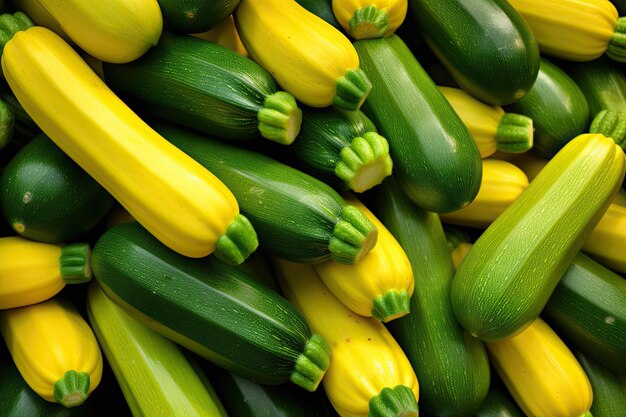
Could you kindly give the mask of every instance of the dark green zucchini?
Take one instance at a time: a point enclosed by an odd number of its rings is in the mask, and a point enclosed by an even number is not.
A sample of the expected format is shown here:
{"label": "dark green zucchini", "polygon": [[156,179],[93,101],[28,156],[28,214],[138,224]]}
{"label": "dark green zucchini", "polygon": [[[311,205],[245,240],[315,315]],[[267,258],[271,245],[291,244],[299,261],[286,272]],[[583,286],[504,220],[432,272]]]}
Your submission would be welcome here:
{"label": "dark green zucchini", "polygon": [[332,0],[296,0],[296,2],[312,13],[316,15],[324,20],[333,26],[340,31],[345,32],[341,26],[336,19],[332,7]]}
{"label": "dark green zucchini", "polygon": [[113,197],[60,149],[45,134],[40,134],[21,149],[11,160],[0,177],[0,204],[4,216],[18,234],[29,239],[52,243],[64,242],[90,230],[107,214],[114,201]]}
{"label": "dark green zucchini", "polygon": [[568,339],[572,345],[608,368],[626,374],[626,280],[581,252],[576,257],[559,282],[543,310],[542,315],[558,334]]}
{"label": "dark green zucchini", "polygon": [[14,112],[12,107],[10,105],[0,98],[0,150],[4,148],[11,140],[13,135],[15,120]]}
{"label": "dark green zucchini", "polygon": [[466,333],[457,322],[451,307],[449,294],[454,272],[454,268],[442,226],[437,214],[415,207],[403,194],[392,176],[376,188],[374,204],[378,217],[403,247],[412,265],[415,279],[415,289],[410,301],[410,314],[392,321],[387,326],[402,348],[410,362],[420,383],[419,409],[436,416],[472,416],[476,413],[486,396],[490,385],[490,369],[486,351],[482,342]]}
{"label": "dark green zucchini", "polygon": [[591,118],[595,117],[601,110],[609,110],[626,111],[626,76],[623,70],[622,65],[604,56],[595,60],[571,65],[567,69],[569,76],[573,79],[585,96],[589,106]]}
{"label": "dark green zucchini", "polygon": [[461,87],[476,98],[493,105],[503,105],[513,103],[524,96],[534,83],[539,69],[539,49],[531,29],[524,20],[506,0],[474,0],[470,2],[463,0],[409,0],[409,11],[414,17],[417,24],[416,28],[441,62],[448,70]]}
{"label": "dark green zucchini", "polygon": [[211,29],[233,12],[240,2],[240,0],[158,0],[159,5],[162,13],[165,26],[167,30],[185,33],[198,33],[207,31]]}
{"label": "dark green zucchini", "polygon": [[515,403],[514,401],[506,391],[506,387],[496,386],[492,385],[485,400],[479,410],[475,415],[477,417],[524,417],[523,413]]}
{"label": "dark green zucchini", "polygon": [[340,195],[328,185],[300,171],[260,153],[227,144],[180,127],[152,121],[151,126],[172,143],[215,174],[234,194],[239,204],[241,213],[249,219],[257,233],[260,247],[273,255],[295,262],[312,263],[321,262],[331,258],[338,262],[352,264],[357,262],[371,250],[377,239],[377,229],[358,208],[346,204]]}
{"label": "dark green zucchini", "polygon": [[394,163],[394,174],[403,190],[415,204],[427,210],[439,213],[455,211],[469,204],[477,195],[481,180],[482,166],[478,148],[469,131],[405,44],[396,34],[386,38],[356,41],[354,45],[359,55],[361,68],[375,86],[362,107],[363,111],[374,123],[389,143],[391,157]]}
{"label": "dark green zucchini", "polygon": [[578,135],[588,131],[590,120],[589,108],[585,95],[573,80],[563,70],[542,56],[540,70],[535,83],[525,97],[510,106],[506,106],[506,111],[525,115],[533,119],[535,131],[532,151],[541,157],[550,158],[556,154],[565,144]]}
{"label": "dark green zucchini", "polygon": [[284,150],[291,155],[295,155],[302,163],[301,169],[319,179],[332,185],[336,177],[348,188],[356,192],[363,192],[381,183],[384,178],[391,175],[393,163],[389,154],[389,146],[387,140],[377,132],[376,127],[362,111],[347,111],[332,107],[318,109],[307,107],[303,109],[302,128],[295,142]]}
{"label": "dark green zucchini", "polygon": [[124,97],[137,103],[141,110],[194,129],[225,139],[253,139],[260,136],[284,144],[290,144],[298,134],[301,122],[301,111],[292,95],[279,89],[278,85],[269,73],[253,61],[223,46],[194,37],[170,33],[163,33],[158,44],[137,60],[124,64],[103,63],[104,80],[113,89],[122,93]]}
{"label": "dark green zucchini", "polygon": [[185,257],[167,248],[136,222],[116,225],[104,233],[93,248],[92,266],[94,275],[106,294],[134,317],[157,332],[221,367],[259,383],[278,384],[289,380],[311,392],[316,389],[329,364],[328,347],[323,337],[312,333],[303,316],[285,299],[238,268],[225,263],[213,256],[197,259]]}
{"label": "dark green zucchini", "polygon": [[590,411],[594,417],[622,417],[626,411],[626,374],[619,375],[612,368],[608,368],[600,364],[578,350],[574,349],[573,352],[579,362],[583,368],[591,384],[593,393],[593,401]]}

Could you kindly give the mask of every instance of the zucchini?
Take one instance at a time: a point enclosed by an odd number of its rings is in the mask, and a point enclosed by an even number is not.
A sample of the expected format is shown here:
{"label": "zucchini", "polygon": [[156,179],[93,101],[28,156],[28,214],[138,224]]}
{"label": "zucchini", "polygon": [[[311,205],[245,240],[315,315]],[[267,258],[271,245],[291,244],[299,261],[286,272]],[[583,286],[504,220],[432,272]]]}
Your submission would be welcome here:
{"label": "zucchini", "polygon": [[577,85],[566,73],[553,63],[542,57],[539,72],[536,81],[525,97],[511,105],[506,107],[507,111],[524,114],[532,119],[534,123],[534,143],[531,149],[535,154],[545,158],[551,158],[569,141],[580,134],[588,132],[590,117],[589,107],[585,95]]}
{"label": "zucchini", "polygon": [[478,193],[481,177],[481,157],[477,146],[468,129],[404,43],[396,34],[386,38],[356,41],[354,45],[361,60],[361,67],[375,86],[363,106],[363,111],[374,123],[389,143],[391,157],[394,162],[394,174],[403,190],[417,205],[434,212],[441,213],[453,211],[469,204]]}
{"label": "zucchini", "polygon": [[177,126],[154,122],[152,126],[173,144],[216,175],[234,193],[242,211],[251,222],[259,237],[259,245],[273,255],[296,262],[315,263],[330,259],[340,263],[355,264],[376,244],[377,230],[361,211],[345,202],[338,193],[327,185],[312,177],[260,153],[229,145]]}
{"label": "zucchini", "polygon": [[478,412],[475,415],[475,417],[524,417],[524,415],[504,387],[495,386],[492,383],[486,398]]}
{"label": "zucchini", "polygon": [[559,334],[568,339],[568,343],[608,368],[621,373],[626,373],[626,307],[626,280],[584,254],[579,253],[560,280],[542,312],[542,316]]}
{"label": "zucchini", "polygon": [[418,30],[435,54],[461,87],[475,97],[489,104],[504,105],[512,103],[523,97],[533,85],[539,69],[539,48],[530,27],[506,0],[475,0],[470,3],[463,0],[409,0],[409,11],[415,18]]}
{"label": "zucchini", "polygon": [[13,134],[15,121],[15,117],[13,109],[10,105],[0,98],[0,150],[6,147],[7,144],[11,141]]}
{"label": "zucchini", "polygon": [[569,76],[573,79],[585,96],[589,106],[591,118],[595,117],[601,110],[607,110],[626,111],[626,78],[621,65],[605,57],[601,57],[592,61],[571,65],[567,70]]}
{"label": "zucchini", "polygon": [[451,299],[456,318],[473,336],[489,341],[510,337],[520,332],[537,318],[563,274],[616,195],[624,175],[625,152],[611,139],[599,134],[582,134],[573,139],[554,156],[525,190],[480,236],[457,270],[452,286]]}
{"label": "zucchini", "polygon": [[166,29],[183,33],[198,33],[208,31],[232,14],[241,0],[158,0]]}
{"label": "zucchini", "polygon": [[296,2],[310,12],[321,18],[334,27],[339,30],[343,32],[343,28],[337,21],[332,8],[332,0],[296,0]]}
{"label": "zucchini", "polygon": [[118,225],[106,231],[97,241],[93,251],[92,266],[94,275],[105,293],[134,317],[150,328],[219,366],[260,383],[277,384],[290,380],[308,390],[315,391],[328,366],[328,349],[323,337],[311,333],[307,323],[300,313],[283,298],[236,267],[227,264],[212,256],[196,259],[185,257],[164,246],[136,222]]}
{"label": "zucchini", "polygon": [[590,410],[594,417],[621,417],[626,409],[626,376],[617,374],[612,368],[608,368],[600,364],[578,350],[572,351],[585,371],[590,381],[593,392],[593,402]]}
{"label": "zucchini", "polygon": [[169,120],[224,139],[254,139],[260,136],[284,144],[290,144],[298,134],[301,121],[301,111],[292,95],[280,90],[272,76],[255,62],[223,46],[194,37],[171,33],[164,33],[156,46],[138,60],[124,64],[101,63],[105,82],[113,89],[121,92],[139,103],[142,110]]}
{"label": "zucchini", "polygon": [[388,324],[390,331],[408,357],[419,381],[428,381],[421,384],[419,405],[427,413],[436,415],[463,416],[474,416],[487,394],[490,383],[489,363],[483,343],[465,332],[455,319],[450,303],[449,293],[454,273],[454,267],[442,226],[437,214],[415,207],[402,193],[394,178],[390,176],[376,189],[375,208],[380,219],[402,246],[412,266],[415,283],[413,295],[410,300],[410,314],[396,319]]}
{"label": "zucchini", "polygon": [[407,0],[333,0],[332,5],[334,14],[341,25],[350,35],[353,39],[366,39],[383,37],[387,37],[394,33],[403,22],[407,13]]}
{"label": "zucchini", "polygon": [[109,211],[115,200],[107,191],[57,146],[44,134],[40,134],[23,147],[11,160],[0,177],[0,207],[5,218],[19,235],[29,239],[52,243],[62,243],[74,238],[92,229]]}

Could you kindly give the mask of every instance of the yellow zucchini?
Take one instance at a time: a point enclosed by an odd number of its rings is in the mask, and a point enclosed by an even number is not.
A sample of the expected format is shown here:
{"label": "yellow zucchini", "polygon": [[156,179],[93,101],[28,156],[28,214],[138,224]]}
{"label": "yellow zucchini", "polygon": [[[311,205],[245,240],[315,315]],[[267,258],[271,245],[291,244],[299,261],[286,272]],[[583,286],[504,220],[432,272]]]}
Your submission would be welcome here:
{"label": "yellow zucchini", "polygon": [[213,42],[228,48],[243,56],[248,56],[248,53],[240,38],[236,29],[233,16],[229,15],[226,19],[223,20],[210,30],[205,32],[195,34],[191,35],[193,36]]}
{"label": "yellow zucchini", "polygon": [[592,416],[589,412],[593,397],[591,385],[584,371],[573,354],[559,337],[542,319],[538,318],[528,328],[514,337],[494,342],[487,342],[486,345],[492,365],[523,412],[529,417],[573,417]]}
{"label": "yellow zucchini", "polygon": [[340,264],[331,260],[314,265],[315,270],[326,285],[341,302],[357,314],[373,317],[384,322],[409,314],[409,298],[413,293],[414,285],[413,272],[409,261],[403,249],[394,237],[366,206],[353,195],[344,196],[347,203],[359,208],[378,229],[378,239],[373,249],[360,261],[355,265]]}
{"label": "yellow zucchini", "polygon": [[[216,176],[154,131],[114,94],[69,45],[53,32],[43,27],[34,26],[18,32],[6,42],[2,56],[2,69],[7,82],[24,108],[48,136],[70,157],[111,194],[140,223],[165,245],[186,256],[198,258],[214,253],[230,263],[240,263],[258,244],[253,227],[245,217],[239,214],[239,206],[233,194]],[[15,16],[3,15],[4,22],[23,27],[28,25],[19,11]],[[4,24],[5,31],[11,26]]]}
{"label": "yellow zucchini", "polygon": [[364,39],[385,37],[392,35],[404,21],[407,13],[408,4],[407,0],[332,0],[332,5],[333,13],[339,23],[353,39]]}
{"label": "yellow zucchini", "polygon": [[236,26],[241,39],[251,58],[271,73],[281,87],[305,104],[314,107],[325,107],[333,104],[347,110],[358,110],[373,86],[365,74],[359,67],[359,57],[351,42],[338,30],[294,1],[274,0],[242,0],[234,13]]}
{"label": "yellow zucchini", "polygon": [[528,179],[524,172],[511,162],[488,158],[482,160],[483,172],[479,191],[475,199],[467,207],[448,213],[439,214],[442,222],[447,223],[479,228],[486,228],[528,187],[529,183]]}
{"label": "yellow zucchini", "polygon": [[19,10],[25,12],[33,21],[36,25],[45,27],[52,30],[60,36],[70,44],[74,43],[68,35],[63,30],[60,25],[41,4],[39,0],[13,0],[12,3],[15,10]]}
{"label": "yellow zucchini", "polygon": [[417,403],[419,392],[419,384],[408,359],[393,337],[381,322],[373,318],[359,316],[342,304],[323,283],[311,265],[305,264],[298,264],[275,258],[279,283],[287,299],[301,311],[313,331],[323,336],[330,346],[331,358],[329,367],[322,381],[326,393],[333,406],[342,417],[418,417]]}
{"label": "yellow zucchini", "polygon": [[0,309],[5,309],[35,304],[51,298],[64,288],[66,284],[84,283],[91,279],[90,248],[88,244],[79,243],[62,246],[54,244],[38,242],[15,236],[0,238]]}
{"label": "yellow zucchini", "polygon": [[592,232],[582,246],[582,250],[606,267],[619,273],[626,274],[626,207],[612,203],[602,217]]}
{"label": "yellow zucchini", "polygon": [[66,300],[53,298],[43,302],[28,306],[4,310],[0,311],[0,330],[18,370],[24,379],[35,392],[47,401],[59,403],[66,407],[78,406],[84,402],[92,391],[97,387],[101,379],[103,366],[102,357],[98,343],[90,327],[73,305]]}

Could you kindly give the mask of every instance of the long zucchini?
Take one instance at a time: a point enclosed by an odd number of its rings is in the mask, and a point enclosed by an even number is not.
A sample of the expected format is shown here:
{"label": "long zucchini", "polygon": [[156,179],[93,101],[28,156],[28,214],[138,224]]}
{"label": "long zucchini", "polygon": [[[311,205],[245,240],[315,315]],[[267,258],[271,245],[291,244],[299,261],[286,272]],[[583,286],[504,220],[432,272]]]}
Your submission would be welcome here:
{"label": "long zucchini", "polygon": [[583,368],[589,379],[593,390],[593,402],[590,410],[594,417],[618,417],[622,416],[626,407],[626,376],[615,372],[611,369],[600,364],[578,350],[572,351]]}

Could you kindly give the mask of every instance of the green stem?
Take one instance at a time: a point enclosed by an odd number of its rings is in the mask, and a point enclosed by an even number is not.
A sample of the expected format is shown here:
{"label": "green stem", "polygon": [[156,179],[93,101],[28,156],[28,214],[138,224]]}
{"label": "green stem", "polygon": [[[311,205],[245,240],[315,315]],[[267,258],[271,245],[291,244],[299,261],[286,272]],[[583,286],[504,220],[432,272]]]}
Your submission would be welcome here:
{"label": "green stem", "polygon": [[626,62],[626,17],[620,17],[618,21],[611,39],[607,49],[606,54],[612,59],[616,61],[622,62]]}
{"label": "green stem", "polygon": [[356,10],[349,22],[350,34],[355,40],[366,39],[379,38],[384,36],[388,29],[389,25],[388,13],[384,10],[378,10],[376,6],[372,5]]}
{"label": "green stem", "polygon": [[410,310],[409,300],[410,298],[406,290],[396,291],[398,290],[389,290],[381,295],[379,295],[374,299],[371,313],[373,317],[385,323],[395,319],[409,314]]}
{"label": "green stem", "polygon": [[608,110],[605,109],[599,112],[592,121],[589,131],[589,133],[599,133],[611,138],[621,147],[626,151],[626,111]]}
{"label": "green stem", "polygon": [[365,215],[361,210],[354,206],[347,205],[342,208],[340,217],[335,226],[333,231],[333,235],[329,242],[329,249],[331,253],[331,258],[338,263],[347,264],[356,264],[373,248],[377,240],[378,232],[376,227]]}
{"label": "green stem", "polygon": [[532,147],[534,134],[533,129],[533,120],[527,116],[513,113],[505,113],[501,120],[496,132],[497,150],[509,153],[522,153],[527,151]]}
{"label": "green stem", "polygon": [[77,284],[89,282],[92,278],[91,261],[91,250],[89,244],[85,243],[67,244],[61,248],[60,263],[60,270],[63,281],[67,284]]}
{"label": "green stem", "polygon": [[289,378],[292,382],[310,392],[312,392],[316,390],[330,364],[330,359],[331,355],[329,347],[325,340],[321,335],[314,333],[306,343],[303,353],[297,358],[294,371]]}
{"label": "green stem", "polygon": [[369,408],[368,417],[419,417],[417,401],[413,392],[409,387],[403,385],[399,385],[393,388],[384,388],[378,395],[371,398],[369,402]]}
{"label": "green stem", "polygon": [[238,214],[234,219],[227,229],[226,233],[218,239],[215,252],[215,256],[227,263],[234,265],[239,265],[253,252],[258,248],[258,238],[255,229],[248,219],[243,214]]}
{"label": "green stem", "polygon": [[586,412],[582,415],[579,417],[593,417],[592,413],[589,411]]}
{"label": "green stem", "polygon": [[363,71],[359,68],[347,70],[345,74],[336,82],[336,95],[333,99],[334,105],[345,110],[352,111],[358,110],[370,92],[372,87],[372,83]]}
{"label": "green stem", "polygon": [[90,375],[86,372],[78,372],[71,370],[66,372],[62,378],[55,382],[54,387],[54,398],[56,402],[68,408],[79,406],[87,399],[90,385]]}
{"label": "green stem", "polygon": [[375,132],[367,132],[361,137],[357,137],[353,139],[350,145],[342,149],[340,153],[340,160],[335,169],[336,175],[346,183],[350,189],[356,192],[363,192],[382,182],[387,176],[391,175],[393,164],[392,160],[389,154],[389,146],[387,140],[382,136]]}
{"label": "green stem", "polygon": [[33,22],[31,20],[24,12],[19,11],[13,14],[7,13],[0,15],[0,51],[3,50],[6,45],[13,37],[17,32],[22,31],[34,26]]}
{"label": "green stem", "polygon": [[265,98],[263,107],[258,113],[259,126],[258,127],[262,137],[284,145],[288,145],[292,143],[299,133],[302,120],[302,112],[293,96],[285,91],[279,91]]}

